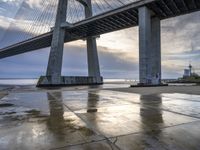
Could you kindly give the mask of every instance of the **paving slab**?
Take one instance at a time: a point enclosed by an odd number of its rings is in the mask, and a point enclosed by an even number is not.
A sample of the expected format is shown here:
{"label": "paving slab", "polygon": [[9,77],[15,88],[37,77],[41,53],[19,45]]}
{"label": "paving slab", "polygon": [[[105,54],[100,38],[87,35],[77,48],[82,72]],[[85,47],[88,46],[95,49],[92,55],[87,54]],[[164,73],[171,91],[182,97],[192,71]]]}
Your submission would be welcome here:
{"label": "paving slab", "polygon": [[19,150],[34,149],[73,149],[89,150],[96,149],[103,149],[107,150],[114,149],[137,150],[148,149],[187,150],[192,149],[196,150],[199,146],[200,140],[199,132],[200,124],[200,95],[173,93],[168,93],[144,95],[115,91],[95,89],[91,90],[72,90],[68,91],[58,90],[43,90],[41,91],[13,91],[1,98],[0,103],[0,149],[3,150],[21,149]]}
{"label": "paving slab", "polygon": [[[1,103],[6,102],[13,102],[14,106],[5,109],[0,118],[1,123],[0,128],[0,150],[15,149],[48,149],[77,144],[89,142],[97,140],[101,140],[104,138],[88,128],[86,124],[72,112],[63,105],[62,100],[55,99],[52,93],[13,93],[1,101]],[[23,106],[19,106],[20,103]],[[46,98],[44,95],[46,94]],[[38,106],[38,108],[35,107]]]}
{"label": "paving slab", "polygon": [[160,130],[148,132],[141,132],[136,134],[132,134],[118,137],[112,138],[110,140],[121,149],[126,150],[142,150],[146,149],[151,150],[199,150],[200,145],[200,141],[199,130],[200,123],[199,121],[191,123],[185,124],[184,124],[167,128]]}
{"label": "paving slab", "polygon": [[58,148],[58,150],[118,150],[120,149],[109,140],[105,140],[101,141],[88,143],[77,145],[64,147],[62,148]]}

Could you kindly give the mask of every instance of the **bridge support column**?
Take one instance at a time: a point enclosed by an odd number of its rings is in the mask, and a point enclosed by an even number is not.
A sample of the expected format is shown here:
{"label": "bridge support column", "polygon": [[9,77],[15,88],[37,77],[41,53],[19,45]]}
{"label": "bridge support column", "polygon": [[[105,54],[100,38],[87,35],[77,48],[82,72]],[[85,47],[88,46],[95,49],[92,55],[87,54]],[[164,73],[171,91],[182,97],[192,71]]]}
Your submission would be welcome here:
{"label": "bridge support column", "polygon": [[61,76],[62,66],[63,52],[65,33],[65,29],[61,28],[61,24],[65,22],[66,22],[66,14],[67,10],[68,0],[59,0],[57,9],[57,13],[55,25],[53,32],[53,35],[52,40],[50,53],[46,75],[41,77],[40,78],[37,85],[39,86],[48,85],[60,85],[62,81]]}
{"label": "bridge support column", "polygon": [[152,13],[146,6],[139,8],[139,81],[139,85],[160,85],[161,83],[161,44],[160,25],[160,19],[156,17],[153,16]]}
{"label": "bridge support column", "polygon": [[104,82],[103,81],[102,79],[103,79],[100,74],[99,62],[96,43],[96,38],[94,37],[88,37],[87,40],[87,51],[88,67],[88,76],[93,77],[97,80],[95,81],[100,84]]}
{"label": "bridge support column", "polygon": [[[100,71],[99,62],[97,48],[96,38],[94,37],[88,37],[87,40],[87,52],[88,68],[88,76],[91,77],[95,78],[96,82],[97,83],[101,84],[103,83],[103,79],[100,74]],[[85,0],[85,1],[87,5],[85,7],[85,17],[87,18],[92,17],[92,7],[91,0]]]}
{"label": "bridge support column", "polygon": [[[65,29],[61,28],[61,24],[66,22],[66,16],[68,0],[59,0],[55,26],[54,28],[51,46],[51,48],[48,65],[47,69],[46,76],[41,76],[38,82],[37,86],[61,86],[82,85],[92,85],[101,84],[103,83],[103,79],[100,75],[98,56],[96,42],[96,38],[94,37],[88,37],[87,40],[88,65],[88,75],[87,77],[75,76],[61,76],[62,65],[63,51],[65,35]],[[87,17],[91,17],[92,15],[92,9],[91,0],[80,0],[80,2],[84,4],[85,8],[85,16]]]}

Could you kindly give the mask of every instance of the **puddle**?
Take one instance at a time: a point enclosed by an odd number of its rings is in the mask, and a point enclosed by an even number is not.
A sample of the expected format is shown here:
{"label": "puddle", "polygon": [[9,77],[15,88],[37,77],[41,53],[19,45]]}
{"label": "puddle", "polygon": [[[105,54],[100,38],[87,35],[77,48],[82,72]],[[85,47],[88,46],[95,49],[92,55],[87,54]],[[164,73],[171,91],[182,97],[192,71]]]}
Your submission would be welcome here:
{"label": "puddle", "polygon": [[[164,128],[172,127],[197,121],[197,119],[188,115],[200,113],[200,105],[199,96],[195,95],[166,94],[156,95],[143,95],[109,91],[90,91],[82,90],[80,91],[35,92],[19,93],[13,93],[3,98],[0,107],[0,132],[2,136],[0,137],[0,146],[7,147],[9,148],[10,144],[8,143],[13,143],[23,149],[38,149],[38,144],[40,149],[48,149],[81,143],[90,142],[96,140],[102,140],[106,136],[107,138],[112,137],[126,135],[134,133],[138,133],[139,135],[146,136],[151,140],[155,137],[161,136]],[[8,144],[2,143],[1,141],[7,141]],[[180,113],[185,113],[185,115],[181,115]]]}

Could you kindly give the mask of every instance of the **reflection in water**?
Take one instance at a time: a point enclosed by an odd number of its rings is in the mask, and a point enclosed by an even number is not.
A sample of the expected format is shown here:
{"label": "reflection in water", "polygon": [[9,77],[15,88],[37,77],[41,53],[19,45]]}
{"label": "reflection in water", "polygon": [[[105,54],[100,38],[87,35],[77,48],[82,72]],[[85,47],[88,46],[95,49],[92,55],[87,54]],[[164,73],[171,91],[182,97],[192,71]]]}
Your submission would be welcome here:
{"label": "reflection in water", "polygon": [[62,92],[50,92],[52,93],[47,93],[49,104],[50,115],[47,122],[47,126],[50,132],[51,137],[52,135],[52,140],[51,144],[55,142],[56,143],[61,143],[65,145],[67,142],[70,143],[84,141],[84,138],[88,138],[90,136],[94,135],[94,132],[85,126],[85,124],[71,111],[65,107],[64,103],[63,102],[63,97]]}
{"label": "reflection in water", "polygon": [[[48,93],[47,94],[48,99],[49,103],[49,107],[50,115],[48,120],[47,125],[49,129],[55,136],[61,140],[64,138],[64,132],[65,122],[63,114],[64,116],[64,110],[62,102],[62,93],[60,92],[55,92],[57,93],[52,93],[53,94]],[[55,94],[58,98],[59,99],[55,99],[54,96],[52,96],[52,94],[54,95]]]}
{"label": "reflection in water", "polygon": [[98,91],[96,91],[92,93],[88,92],[88,97],[87,108],[87,112],[90,113],[94,113],[98,111],[97,107],[99,99],[99,96]]}
{"label": "reflection in water", "polygon": [[161,132],[161,126],[163,123],[162,110],[161,108],[162,104],[162,100],[161,96],[157,95],[143,95],[140,97],[141,103],[140,114],[141,118],[142,126],[143,133],[149,135],[159,135]]}

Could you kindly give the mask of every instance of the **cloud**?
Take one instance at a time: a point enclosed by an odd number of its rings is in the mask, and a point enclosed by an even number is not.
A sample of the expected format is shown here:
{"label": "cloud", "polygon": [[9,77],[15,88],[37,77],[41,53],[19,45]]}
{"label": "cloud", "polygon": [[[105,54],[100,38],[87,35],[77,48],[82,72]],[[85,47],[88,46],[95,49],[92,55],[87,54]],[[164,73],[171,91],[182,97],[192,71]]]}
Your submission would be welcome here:
{"label": "cloud", "polygon": [[[45,74],[48,60],[49,52],[48,48],[43,50],[37,51],[24,54],[4,59],[0,61],[0,68],[1,72],[0,77],[38,77]],[[102,47],[100,47],[98,52],[99,54],[100,64],[102,75],[106,78],[137,78],[138,76],[138,63],[135,63],[131,61],[125,61],[119,57],[122,54],[118,53],[111,53],[106,49]],[[85,48],[78,46],[73,46],[66,44],[64,53],[63,58],[63,75],[69,76],[72,75],[87,75],[87,57],[86,48]]]}
{"label": "cloud", "polygon": [[189,59],[193,60],[197,59],[199,62],[200,58],[200,50],[191,50],[193,51],[188,51],[180,53],[169,54],[165,56],[165,59],[172,60],[181,60],[186,59],[191,60]]}
{"label": "cloud", "polygon": [[[16,2],[1,2],[0,9],[0,27],[2,27],[5,29],[4,32],[9,35],[14,30],[19,31],[21,32],[20,37],[21,38],[17,37],[16,39],[20,39],[22,41],[28,38],[30,38],[30,36],[26,36],[27,34],[32,36],[33,37],[46,32],[50,31],[50,28],[54,25],[55,19],[56,5],[57,1],[42,1],[36,0],[38,1],[32,0],[16,0]],[[4,36],[5,41],[10,39],[6,37],[5,37]],[[0,36],[5,33],[0,32]],[[21,34],[25,34],[24,36]],[[12,44],[15,42],[11,43]]]}
{"label": "cloud", "polygon": [[[101,71],[103,76],[107,78],[117,77],[120,78],[137,78],[138,76],[138,63],[133,60],[128,61],[124,61],[123,57],[119,57],[125,54],[118,52],[114,52],[116,53],[109,52],[108,48],[99,46],[101,47],[98,47],[99,59]],[[65,44],[64,58],[63,63],[63,74],[76,75],[73,73],[77,73],[81,75],[87,75],[87,60],[86,45],[79,46],[75,46],[76,42],[72,42],[75,44],[69,44],[71,45]],[[76,72],[72,71],[76,70]]]}
{"label": "cloud", "polygon": [[[191,14],[169,19],[162,21],[162,69],[164,78],[175,77],[182,76],[183,69],[187,67],[191,60],[195,68],[198,68],[200,56],[200,36],[199,32],[200,28],[200,12],[196,12]],[[138,29],[136,26],[135,28],[131,28],[112,33],[101,35],[101,38],[97,40],[98,45],[99,59],[102,73],[105,78],[138,78],[138,58],[139,54],[138,41]],[[25,0],[22,5],[22,0],[17,0],[16,3],[9,1],[0,6],[0,38],[4,36],[4,41],[3,43],[8,45],[10,39],[10,42],[17,42],[20,38],[33,36],[25,33],[25,23],[30,23],[35,18],[33,18],[35,10],[38,10],[38,14],[42,14],[41,6],[43,5],[41,1],[29,0]],[[48,62],[49,48],[47,49],[33,52],[1,60],[0,61],[0,66],[1,72],[0,77],[38,77],[42,74],[45,74],[47,63]],[[87,59],[85,41],[77,41],[75,42],[65,44],[65,48],[63,64],[63,75],[87,75]],[[9,23],[15,21],[16,17],[23,22],[15,23],[9,31],[5,38],[2,31],[5,30]],[[39,34],[42,28],[31,28],[32,33],[36,33],[35,35]],[[46,16],[52,16],[51,11],[47,12]],[[39,27],[41,21],[39,19],[36,26]],[[16,11],[10,12],[7,8],[11,8]],[[22,7],[18,8],[21,2]],[[110,4],[115,1],[109,1]],[[29,10],[29,14],[25,13]],[[46,20],[47,24],[50,20]],[[120,4],[115,4],[116,6]]]}
{"label": "cloud", "polygon": [[185,15],[174,18],[168,19],[163,21],[162,24],[162,49],[164,49],[163,53],[175,53],[180,52],[189,51],[192,49],[198,49],[196,48],[200,47],[200,41],[199,43],[200,37],[199,33],[200,25],[200,12],[196,12],[194,13]]}

